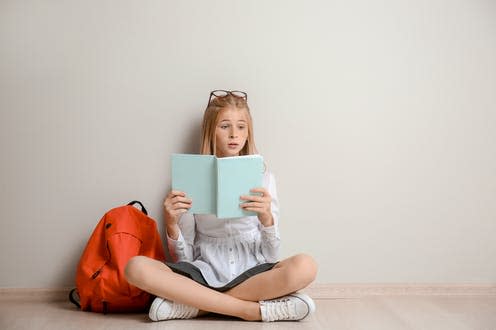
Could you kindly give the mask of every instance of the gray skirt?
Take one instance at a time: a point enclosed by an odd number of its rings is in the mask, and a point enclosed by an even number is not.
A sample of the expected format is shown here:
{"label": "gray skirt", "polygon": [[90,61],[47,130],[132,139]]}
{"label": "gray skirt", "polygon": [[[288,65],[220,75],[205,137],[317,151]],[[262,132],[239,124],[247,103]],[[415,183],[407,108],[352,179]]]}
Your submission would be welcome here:
{"label": "gray skirt", "polygon": [[220,292],[224,292],[233,288],[248,279],[258,274],[272,269],[277,263],[266,263],[255,266],[247,270],[235,278],[225,285],[221,287],[213,287],[209,285],[203,276],[199,268],[192,264],[187,262],[181,262],[175,263],[167,262],[165,263],[173,272],[187,277],[204,286]]}

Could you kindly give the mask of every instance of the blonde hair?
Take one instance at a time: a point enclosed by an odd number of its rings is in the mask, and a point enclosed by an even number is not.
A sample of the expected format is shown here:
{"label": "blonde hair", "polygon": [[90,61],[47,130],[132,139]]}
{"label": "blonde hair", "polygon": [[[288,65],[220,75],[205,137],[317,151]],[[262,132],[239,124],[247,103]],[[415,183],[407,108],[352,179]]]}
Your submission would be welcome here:
{"label": "blonde hair", "polygon": [[241,111],[246,110],[248,133],[247,139],[245,144],[240,152],[240,155],[245,155],[256,154],[257,150],[255,146],[253,134],[253,123],[249,108],[246,99],[229,94],[221,97],[214,97],[208,105],[204,113],[202,125],[201,148],[200,153],[214,155],[216,154],[216,144],[215,131],[218,121],[219,113],[224,109],[229,108]]}

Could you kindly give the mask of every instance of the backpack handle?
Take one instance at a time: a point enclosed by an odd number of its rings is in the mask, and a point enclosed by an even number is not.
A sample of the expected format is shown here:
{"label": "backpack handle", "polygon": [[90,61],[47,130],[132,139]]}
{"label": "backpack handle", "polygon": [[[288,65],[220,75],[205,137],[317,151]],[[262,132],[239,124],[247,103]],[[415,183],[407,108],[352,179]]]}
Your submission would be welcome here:
{"label": "backpack handle", "polygon": [[148,215],[148,213],[144,206],[143,205],[140,201],[135,200],[130,202],[126,205],[134,206],[134,204],[138,203],[141,207],[141,211],[146,215]]}
{"label": "backpack handle", "polygon": [[81,308],[80,302],[79,300],[79,296],[76,288],[75,288],[71,290],[69,294],[69,298],[70,302],[71,302],[79,308]]}

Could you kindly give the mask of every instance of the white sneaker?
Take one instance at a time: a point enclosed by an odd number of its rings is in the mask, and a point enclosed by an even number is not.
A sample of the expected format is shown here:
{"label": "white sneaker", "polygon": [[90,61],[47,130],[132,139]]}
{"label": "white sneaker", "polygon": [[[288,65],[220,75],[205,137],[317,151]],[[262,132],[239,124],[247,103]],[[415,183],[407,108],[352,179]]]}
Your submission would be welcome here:
{"label": "white sneaker", "polygon": [[149,318],[154,321],[159,321],[173,319],[188,319],[193,318],[197,316],[199,311],[197,308],[190,306],[174,302],[158,297],[156,297],[153,302],[150,308],[149,313]]}
{"label": "white sneaker", "polygon": [[297,321],[303,319],[315,311],[315,303],[308,295],[301,293],[294,293],[289,295],[274,299],[259,302],[261,311],[262,321],[266,322],[279,321]]}

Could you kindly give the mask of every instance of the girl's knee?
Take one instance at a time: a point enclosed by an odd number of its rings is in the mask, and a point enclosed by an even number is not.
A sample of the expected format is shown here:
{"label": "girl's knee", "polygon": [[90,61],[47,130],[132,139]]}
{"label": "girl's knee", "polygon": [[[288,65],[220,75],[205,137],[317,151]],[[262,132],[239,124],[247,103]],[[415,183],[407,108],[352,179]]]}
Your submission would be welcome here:
{"label": "girl's knee", "polygon": [[133,256],[127,263],[124,272],[126,278],[129,283],[134,284],[142,282],[144,274],[146,274],[146,270],[149,258],[144,256]]}
{"label": "girl's knee", "polygon": [[130,258],[125,267],[124,274],[128,282],[136,286],[141,287],[146,284],[152,274],[157,274],[157,272],[163,273],[172,272],[172,270],[162,262],[149,257],[143,256],[135,256]]}
{"label": "girl's knee", "polygon": [[299,254],[294,256],[292,261],[294,264],[295,271],[297,271],[304,280],[308,284],[315,280],[317,274],[318,266],[314,258],[309,255],[305,254]]}

